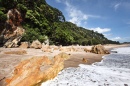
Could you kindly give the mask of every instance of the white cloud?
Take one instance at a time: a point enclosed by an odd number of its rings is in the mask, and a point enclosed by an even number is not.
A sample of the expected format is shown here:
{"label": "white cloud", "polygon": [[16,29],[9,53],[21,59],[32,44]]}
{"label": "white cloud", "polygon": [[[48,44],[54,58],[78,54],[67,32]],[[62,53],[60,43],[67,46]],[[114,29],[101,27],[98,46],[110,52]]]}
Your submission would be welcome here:
{"label": "white cloud", "polygon": [[96,28],[90,28],[90,30],[93,30],[98,32],[99,33],[105,33],[111,31],[111,29],[109,28],[102,28],[98,27]]}
{"label": "white cloud", "polygon": [[112,38],[112,40],[117,41],[121,40],[123,38],[119,37],[114,37],[116,38]]}
{"label": "white cloud", "polygon": [[[90,15],[86,14],[80,10],[76,8],[76,7],[71,4],[70,3],[68,0],[66,0],[61,3],[64,3],[66,6],[66,10],[68,14],[69,19],[67,20],[73,23],[79,25],[77,26],[81,26],[82,25],[83,27],[83,24],[87,24],[87,19],[90,18],[102,18],[100,16],[94,15]],[[84,23],[84,22],[85,22],[86,23]]]}
{"label": "white cloud", "polygon": [[86,21],[88,18],[88,16],[81,11],[72,6],[70,3],[66,2],[65,5],[66,3],[66,10],[70,18],[69,21],[78,25],[79,26],[80,26],[82,21]]}
{"label": "white cloud", "polygon": [[116,41],[120,41],[121,43],[126,42],[130,42],[130,37],[118,37],[120,36],[112,38],[111,39],[111,40]]}
{"label": "white cloud", "polygon": [[118,3],[114,5],[115,12],[117,9],[118,9],[121,4],[122,3]]}

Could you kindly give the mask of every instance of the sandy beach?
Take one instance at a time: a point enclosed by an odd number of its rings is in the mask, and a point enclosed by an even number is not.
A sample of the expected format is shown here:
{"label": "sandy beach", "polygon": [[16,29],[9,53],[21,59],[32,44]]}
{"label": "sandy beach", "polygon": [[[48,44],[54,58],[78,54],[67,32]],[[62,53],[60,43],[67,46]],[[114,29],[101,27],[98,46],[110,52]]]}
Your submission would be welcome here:
{"label": "sandy beach", "polygon": [[[44,52],[40,49],[34,49],[30,48],[26,49],[16,48],[0,48],[0,86],[5,86],[5,82],[4,81],[6,78],[11,76],[13,72],[14,68],[17,64],[23,60],[30,58],[34,56],[49,56],[47,57],[52,58],[56,55],[62,52],[63,51],[55,50],[52,52]],[[80,63],[81,64],[86,64],[90,65],[95,62],[100,62],[102,60],[102,56],[104,55],[91,53],[90,52],[86,52],[85,53],[84,48],[91,49],[92,46],[72,46],[78,50],[79,51],[73,52],[64,52],[70,55],[70,59],[66,60],[64,63],[64,68],[73,67],[78,67]],[[121,47],[130,46],[127,44],[123,45],[105,45],[104,47],[108,50],[112,49],[113,48]],[[26,54],[16,55],[18,54],[5,54],[5,52],[14,51],[22,51],[20,50],[25,50],[26,52]],[[83,57],[85,60],[87,61],[83,61]]]}

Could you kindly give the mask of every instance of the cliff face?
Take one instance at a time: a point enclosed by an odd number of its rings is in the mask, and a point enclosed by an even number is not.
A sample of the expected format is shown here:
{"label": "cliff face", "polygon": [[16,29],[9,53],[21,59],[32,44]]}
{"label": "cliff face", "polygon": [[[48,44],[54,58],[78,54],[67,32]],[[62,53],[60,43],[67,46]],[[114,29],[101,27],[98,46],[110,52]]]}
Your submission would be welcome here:
{"label": "cliff face", "polygon": [[2,32],[0,36],[0,40],[1,44],[0,42],[1,46],[2,46],[10,48],[13,47],[17,47],[17,43],[21,40],[22,36],[23,32],[24,34],[24,29],[22,28],[21,23],[23,19],[22,20],[21,14],[18,10],[14,8],[14,9],[9,10],[7,14],[7,22],[6,20],[5,28]]}
{"label": "cliff face", "polygon": [[7,85],[8,86],[32,86],[37,84],[41,82],[43,82],[47,80],[53,79],[64,67],[64,60],[68,59],[69,57],[69,55],[64,53],[60,53],[62,54],[57,55],[51,60],[47,57],[46,56],[40,57],[34,57],[30,59],[22,61],[22,62],[18,64],[19,65],[15,67],[14,73],[12,77],[8,79],[6,79]]}

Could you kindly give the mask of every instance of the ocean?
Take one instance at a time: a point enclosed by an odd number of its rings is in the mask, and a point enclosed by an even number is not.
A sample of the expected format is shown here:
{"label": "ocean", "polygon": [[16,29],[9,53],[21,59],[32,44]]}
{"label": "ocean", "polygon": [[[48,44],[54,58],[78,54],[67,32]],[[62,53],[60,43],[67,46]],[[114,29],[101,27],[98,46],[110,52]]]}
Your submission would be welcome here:
{"label": "ocean", "polygon": [[110,51],[113,51],[117,53],[112,53],[108,55],[103,56],[103,60],[101,62],[97,62],[91,65],[88,65],[80,64],[78,68],[67,68],[61,71],[58,75],[58,76],[53,79],[43,83],[42,84],[41,86],[130,86],[130,47],[123,47],[121,48],[117,48]]}

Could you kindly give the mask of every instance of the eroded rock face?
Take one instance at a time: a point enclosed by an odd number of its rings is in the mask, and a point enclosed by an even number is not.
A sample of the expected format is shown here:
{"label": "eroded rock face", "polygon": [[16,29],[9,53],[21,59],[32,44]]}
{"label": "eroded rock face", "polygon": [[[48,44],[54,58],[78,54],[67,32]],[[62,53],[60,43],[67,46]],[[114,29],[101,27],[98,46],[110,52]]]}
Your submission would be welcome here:
{"label": "eroded rock face", "polygon": [[101,54],[109,54],[109,51],[104,48],[104,46],[103,46],[101,44],[93,46],[91,51],[92,53]]}
{"label": "eroded rock face", "polygon": [[8,86],[32,86],[38,84],[38,83],[43,82],[50,79],[54,78],[64,67],[64,60],[70,57],[68,56],[70,55],[64,54],[66,53],[62,53],[56,56],[51,60],[47,57],[46,56],[40,57],[34,57],[30,59],[26,60],[25,60],[18,64],[19,65],[15,67],[14,73],[12,77],[8,79],[6,79],[7,85]]}
{"label": "eroded rock face", "polygon": [[17,45],[20,40],[21,40],[22,36],[25,31],[22,27],[21,25],[22,19],[21,14],[18,10],[14,8],[14,9],[9,10],[7,14],[7,20],[5,26],[6,26],[4,30],[2,32],[0,36],[0,44],[5,47],[9,48],[13,47],[17,47],[19,45]]}

